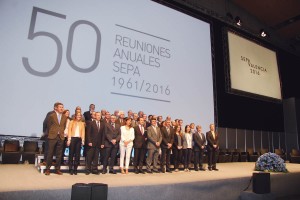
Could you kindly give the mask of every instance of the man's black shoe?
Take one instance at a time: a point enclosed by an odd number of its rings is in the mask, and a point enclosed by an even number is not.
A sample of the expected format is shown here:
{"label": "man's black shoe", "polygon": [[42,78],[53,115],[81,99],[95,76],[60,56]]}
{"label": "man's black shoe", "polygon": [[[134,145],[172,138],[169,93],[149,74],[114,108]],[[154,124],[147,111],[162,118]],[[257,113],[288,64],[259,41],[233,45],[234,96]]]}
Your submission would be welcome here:
{"label": "man's black shoe", "polygon": [[166,171],[166,172],[171,173],[172,173],[171,169],[167,168]]}
{"label": "man's black shoe", "polygon": [[99,175],[99,171],[98,170],[94,170],[93,172],[92,170],[92,174]]}

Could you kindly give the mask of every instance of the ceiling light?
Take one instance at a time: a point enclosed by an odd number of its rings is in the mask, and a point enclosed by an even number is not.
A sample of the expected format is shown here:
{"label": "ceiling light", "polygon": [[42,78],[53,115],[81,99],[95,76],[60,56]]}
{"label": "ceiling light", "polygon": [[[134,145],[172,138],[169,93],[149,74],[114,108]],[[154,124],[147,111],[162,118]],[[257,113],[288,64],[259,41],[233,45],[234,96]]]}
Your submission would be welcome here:
{"label": "ceiling light", "polygon": [[263,37],[267,37],[268,35],[264,29],[261,29],[260,32],[260,36]]}
{"label": "ceiling light", "polygon": [[242,22],[240,18],[237,16],[235,19],[236,25],[241,26],[242,26]]}

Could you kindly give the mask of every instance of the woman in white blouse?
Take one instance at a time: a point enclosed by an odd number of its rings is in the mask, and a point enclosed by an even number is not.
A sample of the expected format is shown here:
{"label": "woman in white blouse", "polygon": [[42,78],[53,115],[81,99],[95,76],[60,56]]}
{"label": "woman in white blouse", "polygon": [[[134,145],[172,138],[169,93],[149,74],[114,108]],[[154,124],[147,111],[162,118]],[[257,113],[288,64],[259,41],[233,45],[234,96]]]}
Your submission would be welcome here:
{"label": "woman in white blouse", "polygon": [[[120,165],[121,173],[124,174],[128,174],[128,170],[130,159],[132,149],[133,145],[133,141],[135,136],[134,134],[134,130],[131,125],[131,118],[125,118],[125,125],[123,126],[121,126],[121,139],[119,144],[120,146]],[[124,170],[124,160],[125,154],[126,152],[125,167],[125,173]]]}
{"label": "woman in white blouse", "polygon": [[192,149],[192,136],[191,129],[189,125],[186,125],[185,128],[185,132],[183,138],[183,146],[184,162],[184,171],[187,172],[189,171],[189,164],[191,163]]}

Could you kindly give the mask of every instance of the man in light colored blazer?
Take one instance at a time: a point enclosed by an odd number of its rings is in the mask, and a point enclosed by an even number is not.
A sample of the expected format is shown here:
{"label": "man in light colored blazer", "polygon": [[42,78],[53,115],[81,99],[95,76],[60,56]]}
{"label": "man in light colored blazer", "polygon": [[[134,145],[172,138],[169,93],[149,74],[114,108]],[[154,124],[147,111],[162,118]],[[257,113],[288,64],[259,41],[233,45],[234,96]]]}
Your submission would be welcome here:
{"label": "man in light colored blazer", "polygon": [[151,168],[152,160],[153,162],[153,172],[158,173],[159,173],[157,164],[158,160],[160,145],[162,141],[162,137],[161,132],[159,127],[157,127],[157,123],[156,118],[152,118],[151,120],[151,124],[147,129],[147,134],[148,140],[147,138],[148,143],[147,146],[148,152],[148,156],[146,161],[147,163],[147,171],[148,173],[152,173]]}
{"label": "man in light colored blazer", "polygon": [[64,109],[64,107],[62,103],[57,102],[56,104],[55,102],[54,108],[55,112],[49,115],[49,119],[47,120],[48,134],[48,144],[47,161],[46,166],[45,175],[50,175],[50,169],[53,157],[53,155],[56,149],[56,158],[55,173],[62,176],[62,172],[60,170],[62,154],[64,139],[64,132],[66,125],[67,121],[67,117],[66,116],[62,114]]}

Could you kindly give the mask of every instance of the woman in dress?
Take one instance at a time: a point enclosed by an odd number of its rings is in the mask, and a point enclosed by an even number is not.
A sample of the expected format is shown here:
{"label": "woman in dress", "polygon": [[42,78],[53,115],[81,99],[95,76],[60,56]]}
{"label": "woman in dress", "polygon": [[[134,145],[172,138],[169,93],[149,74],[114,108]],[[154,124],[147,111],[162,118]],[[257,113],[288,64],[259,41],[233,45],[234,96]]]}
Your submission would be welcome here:
{"label": "woman in dress", "polygon": [[[120,169],[122,174],[128,174],[128,170],[130,159],[132,149],[133,145],[133,141],[135,136],[134,134],[134,130],[131,125],[131,118],[125,118],[125,125],[121,126],[121,139],[119,144],[120,146]],[[126,153],[125,166],[125,172],[124,169],[124,159]]]}

